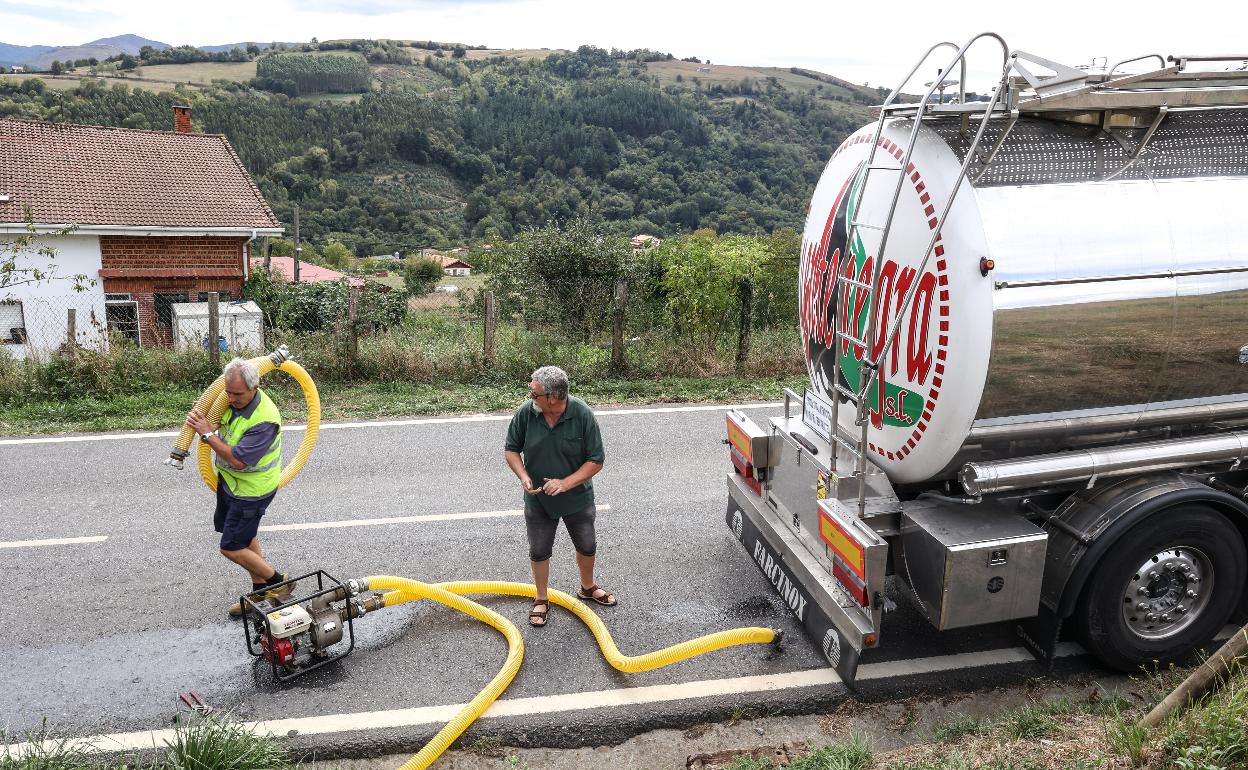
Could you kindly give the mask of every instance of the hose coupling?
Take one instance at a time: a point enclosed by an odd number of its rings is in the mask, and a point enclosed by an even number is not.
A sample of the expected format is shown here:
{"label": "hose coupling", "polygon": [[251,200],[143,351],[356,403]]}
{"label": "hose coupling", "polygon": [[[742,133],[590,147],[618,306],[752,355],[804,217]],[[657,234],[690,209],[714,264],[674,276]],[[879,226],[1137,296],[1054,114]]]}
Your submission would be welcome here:
{"label": "hose coupling", "polygon": [[182,470],[184,466],[184,460],[189,456],[189,452],[181,449],[173,449],[168,457],[164,462],[164,464],[176,470]]}
{"label": "hose coupling", "polygon": [[279,346],[276,350],[269,354],[269,357],[273,362],[275,366],[279,366],[284,362],[288,360],[293,360],[289,350],[285,344]]}
{"label": "hose coupling", "polygon": [[367,578],[353,578],[346,581],[345,584],[351,596],[354,596],[368,590],[368,582]]}

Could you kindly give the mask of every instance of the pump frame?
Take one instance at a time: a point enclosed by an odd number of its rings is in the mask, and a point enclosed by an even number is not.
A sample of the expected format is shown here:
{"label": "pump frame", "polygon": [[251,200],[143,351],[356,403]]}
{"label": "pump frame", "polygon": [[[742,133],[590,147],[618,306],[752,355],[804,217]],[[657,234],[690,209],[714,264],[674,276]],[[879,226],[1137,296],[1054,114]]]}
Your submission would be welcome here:
{"label": "pump frame", "polygon": [[[351,591],[346,585],[323,570],[318,570],[283,581],[265,590],[279,589],[312,578],[316,578],[317,590],[311,594],[276,605],[266,607],[252,599],[250,594],[241,596],[240,601],[244,611],[244,633],[248,654],[257,658],[263,658],[265,652],[258,648],[260,639],[267,635],[272,638],[272,627],[269,614],[285,608],[306,603],[320,596],[337,593],[342,596],[351,596]],[[345,616],[347,650],[330,654],[312,664],[298,666],[292,670],[278,664],[275,659],[270,659],[274,680],[283,683],[345,657],[354,649],[355,642],[353,622],[350,611]],[[251,639],[253,630],[258,633],[256,642]]]}

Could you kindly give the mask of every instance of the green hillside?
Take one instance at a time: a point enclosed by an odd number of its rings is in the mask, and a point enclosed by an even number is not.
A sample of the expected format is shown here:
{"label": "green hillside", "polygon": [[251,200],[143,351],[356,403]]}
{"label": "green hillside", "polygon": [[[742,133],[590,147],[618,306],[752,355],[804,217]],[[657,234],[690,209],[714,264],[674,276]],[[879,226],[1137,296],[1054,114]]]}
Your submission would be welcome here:
{"label": "green hillside", "polygon": [[[387,41],[337,41],[321,44],[317,55],[341,58],[313,61],[291,51],[241,62],[144,63],[140,60],[104,63],[57,76],[0,76],[0,116],[157,129],[171,128],[173,103],[191,104],[195,130],[227,134],[279,217],[289,224],[293,205],[300,206],[302,232],[314,241],[340,240],[359,255],[512,237],[526,227],[580,215],[602,221],[614,232],[669,235],[704,227],[723,233],[758,233],[802,226],[807,200],[829,155],[848,133],[869,120],[866,105],[880,101],[878,92],[809,71],[681,62],[653,52],[622,52],[583,47],[575,51],[501,51],[440,44]],[[369,66],[362,78],[354,63],[362,58]]]}

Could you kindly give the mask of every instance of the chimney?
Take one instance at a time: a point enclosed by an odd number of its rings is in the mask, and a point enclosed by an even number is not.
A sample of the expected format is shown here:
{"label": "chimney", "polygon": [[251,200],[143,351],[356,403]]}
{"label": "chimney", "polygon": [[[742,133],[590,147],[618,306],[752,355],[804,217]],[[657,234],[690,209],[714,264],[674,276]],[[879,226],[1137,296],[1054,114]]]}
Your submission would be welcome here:
{"label": "chimney", "polygon": [[174,113],[174,131],[178,133],[192,133],[191,118],[191,107],[182,105],[174,105],[173,109]]}

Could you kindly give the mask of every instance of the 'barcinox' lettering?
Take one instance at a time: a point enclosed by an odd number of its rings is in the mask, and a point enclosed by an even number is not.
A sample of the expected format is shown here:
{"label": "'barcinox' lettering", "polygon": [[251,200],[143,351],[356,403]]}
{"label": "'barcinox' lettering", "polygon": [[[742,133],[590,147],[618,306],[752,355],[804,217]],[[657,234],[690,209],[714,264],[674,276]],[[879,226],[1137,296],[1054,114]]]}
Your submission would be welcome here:
{"label": "'barcinox' lettering", "polygon": [[799,620],[804,622],[804,612],[807,604],[807,600],[801,591],[791,580],[760,541],[756,541],[753,556],[766,577],[771,581],[781,596],[791,608]]}

